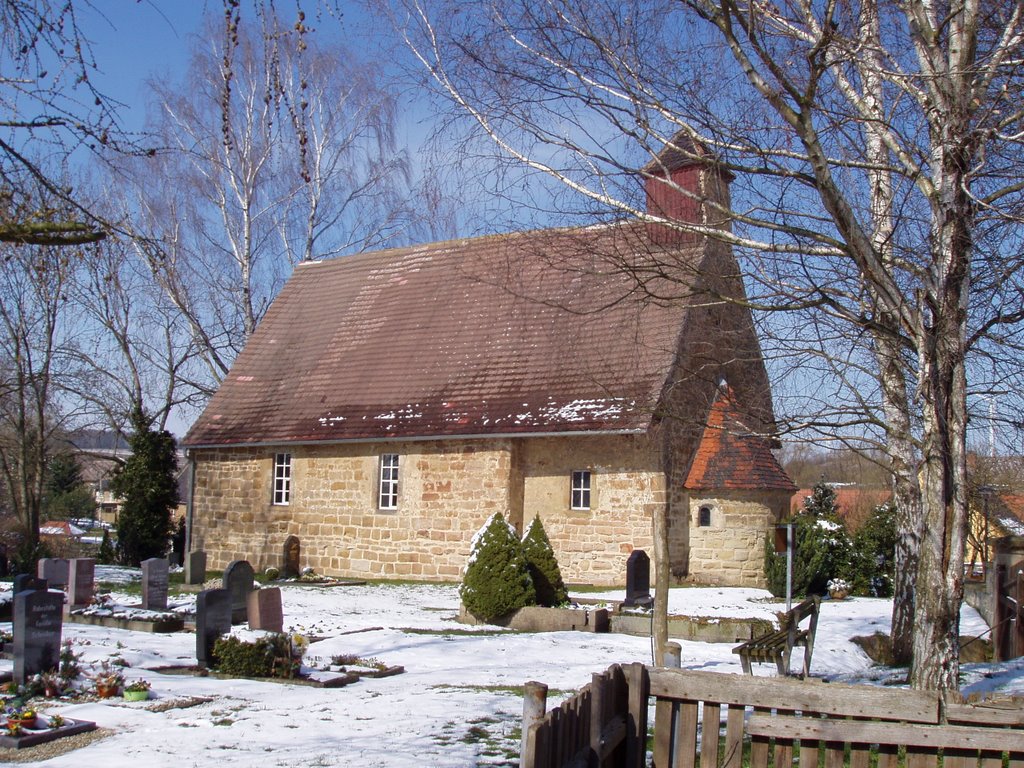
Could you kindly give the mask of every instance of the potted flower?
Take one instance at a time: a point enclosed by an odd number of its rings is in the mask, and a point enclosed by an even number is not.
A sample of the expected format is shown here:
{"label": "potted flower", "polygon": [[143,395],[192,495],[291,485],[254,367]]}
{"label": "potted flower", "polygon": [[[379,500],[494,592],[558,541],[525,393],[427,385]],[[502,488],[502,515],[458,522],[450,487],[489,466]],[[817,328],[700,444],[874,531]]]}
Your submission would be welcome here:
{"label": "potted flower", "polygon": [[100,671],[93,676],[94,684],[96,693],[99,698],[111,698],[115,696],[119,693],[124,680],[122,673],[112,667],[108,661],[104,660],[101,664]]}
{"label": "potted flower", "polygon": [[60,714],[56,714],[49,717],[49,721],[48,726],[51,729],[57,729],[63,727],[65,724],[65,720]]}
{"label": "potted flower", "polygon": [[150,683],[144,679],[139,679],[125,685],[123,693],[124,699],[128,701],[143,701],[149,698]]}
{"label": "potted flower", "polygon": [[19,729],[26,728],[32,728],[36,725],[37,717],[36,711],[30,707],[15,708],[7,709],[7,726],[9,731],[13,732],[15,726]]}
{"label": "potted flower", "polygon": [[827,586],[830,597],[835,600],[843,600],[849,596],[851,589],[851,585],[846,580],[839,578],[834,578],[829,581]]}

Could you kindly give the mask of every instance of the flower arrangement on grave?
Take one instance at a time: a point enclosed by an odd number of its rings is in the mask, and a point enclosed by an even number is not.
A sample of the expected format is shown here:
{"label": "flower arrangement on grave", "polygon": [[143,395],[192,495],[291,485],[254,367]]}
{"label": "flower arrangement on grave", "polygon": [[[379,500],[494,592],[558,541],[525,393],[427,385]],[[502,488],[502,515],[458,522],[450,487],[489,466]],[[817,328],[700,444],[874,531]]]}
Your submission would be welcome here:
{"label": "flower arrangement on grave", "polygon": [[37,718],[37,714],[34,708],[28,707],[13,707],[6,711],[8,731],[18,727],[20,733],[20,728],[31,728],[35,726]]}
{"label": "flower arrangement on grave", "polygon": [[65,720],[60,714],[56,714],[49,717],[49,721],[48,726],[51,729],[56,729],[65,726]]}
{"label": "flower arrangement on grave", "polygon": [[110,698],[116,696],[119,692],[124,680],[123,674],[112,666],[108,660],[103,660],[100,666],[100,670],[92,676],[96,694],[101,698]]}
{"label": "flower arrangement on grave", "polygon": [[300,660],[309,646],[309,639],[300,633],[293,633],[290,638],[291,657]]}
{"label": "flower arrangement on grave", "polygon": [[142,701],[148,699],[151,685],[147,680],[141,678],[128,683],[124,686],[123,693],[124,698],[129,701]]}
{"label": "flower arrangement on grave", "polygon": [[79,676],[81,672],[80,661],[81,656],[72,650],[72,642],[71,638],[67,638],[63,641],[59,657],[59,665],[58,674],[65,682],[69,682]]}
{"label": "flower arrangement on grave", "polygon": [[67,685],[67,681],[62,678],[58,672],[43,672],[37,675],[33,678],[33,682],[46,698],[55,698],[60,696],[63,692]]}

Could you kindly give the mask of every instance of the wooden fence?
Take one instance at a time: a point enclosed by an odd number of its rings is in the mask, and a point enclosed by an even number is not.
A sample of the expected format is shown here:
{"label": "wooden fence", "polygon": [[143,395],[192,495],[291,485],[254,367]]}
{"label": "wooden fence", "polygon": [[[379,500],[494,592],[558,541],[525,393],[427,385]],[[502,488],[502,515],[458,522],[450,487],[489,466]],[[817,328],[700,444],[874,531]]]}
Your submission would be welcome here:
{"label": "wooden fence", "polygon": [[653,765],[659,768],[793,768],[929,768],[1024,768],[1024,702],[1015,699],[967,704],[945,702],[938,693],[659,668],[646,668],[638,664],[612,668],[585,688],[588,704],[574,697],[526,728],[521,764],[524,768],[587,766],[642,768],[646,763],[645,740],[648,696],[654,698]]}
{"label": "wooden fence", "polygon": [[1024,620],[1022,620],[1022,606],[1024,606],[1024,572],[1004,563],[996,563],[993,575],[993,607],[992,632],[993,654],[995,661],[1004,661],[1024,655]]}

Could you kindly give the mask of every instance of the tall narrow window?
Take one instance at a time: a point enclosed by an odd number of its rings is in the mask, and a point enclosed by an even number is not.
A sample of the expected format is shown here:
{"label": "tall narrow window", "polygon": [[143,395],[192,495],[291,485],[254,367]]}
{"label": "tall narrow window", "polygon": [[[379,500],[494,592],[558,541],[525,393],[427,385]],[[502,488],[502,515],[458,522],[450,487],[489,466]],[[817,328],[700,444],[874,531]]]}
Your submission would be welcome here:
{"label": "tall narrow window", "polygon": [[273,505],[288,505],[290,502],[291,488],[291,461],[292,457],[290,453],[276,453],[274,463]]}
{"label": "tall narrow window", "polygon": [[577,510],[586,510],[591,508],[591,471],[581,470],[583,471],[573,471],[571,478],[571,508]]}
{"label": "tall narrow window", "polygon": [[707,506],[700,506],[698,513],[698,527],[711,527],[711,508]]}
{"label": "tall narrow window", "polygon": [[397,509],[398,503],[399,454],[381,454],[380,461],[379,500],[378,505],[380,509]]}

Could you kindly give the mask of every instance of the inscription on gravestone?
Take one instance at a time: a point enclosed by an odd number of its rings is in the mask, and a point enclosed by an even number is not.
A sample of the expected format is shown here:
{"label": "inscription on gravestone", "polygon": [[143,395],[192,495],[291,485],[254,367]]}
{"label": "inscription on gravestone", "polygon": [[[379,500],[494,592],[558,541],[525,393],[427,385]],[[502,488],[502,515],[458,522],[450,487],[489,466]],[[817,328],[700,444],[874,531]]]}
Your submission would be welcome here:
{"label": "inscription on gravestone", "polygon": [[190,585],[203,584],[206,579],[206,553],[203,551],[194,551],[187,554],[185,561],[185,582]]}
{"label": "inscription on gravestone", "polygon": [[233,623],[245,623],[247,619],[247,603],[249,594],[255,587],[254,571],[250,563],[245,560],[234,560],[226,567],[223,573],[223,588],[229,591],[231,596],[231,618]]}
{"label": "inscription on gravestone", "polygon": [[653,602],[650,593],[650,559],[644,550],[634,550],[629,556],[626,566],[626,597],[623,603],[624,606],[648,606]]}
{"label": "inscription on gravestone", "polygon": [[95,566],[95,560],[91,558],[76,558],[69,561],[68,601],[70,606],[82,606],[87,605],[92,601],[94,590]]}
{"label": "inscription on gravestone", "polygon": [[283,615],[281,595],[281,590],[277,587],[254,590],[248,594],[248,616],[249,628],[253,630],[264,630],[279,633],[283,631]]}
{"label": "inscription on gravestone", "polygon": [[[42,579],[30,574],[19,574],[14,577],[13,584],[13,595],[15,596],[21,592],[28,590],[39,590],[46,591],[48,588],[48,583],[46,579]],[[12,609],[12,625],[16,625],[17,621],[17,617]]]}
{"label": "inscription on gravestone", "polygon": [[282,578],[297,578],[300,574],[300,553],[301,549],[300,540],[296,535],[291,535],[286,538],[283,548],[283,563],[281,571]]}
{"label": "inscription on gravestone", "polygon": [[201,591],[197,596],[196,609],[196,654],[198,666],[206,668],[212,659],[212,649],[217,638],[231,631],[231,595],[225,588]]}
{"label": "inscription on gravestone", "polygon": [[67,585],[69,568],[68,560],[61,558],[43,558],[38,561],[37,568],[37,577],[46,579],[51,587],[63,589]]}
{"label": "inscription on gravestone", "polygon": [[142,608],[146,610],[163,611],[167,610],[168,586],[168,561],[164,558],[151,558],[141,562],[142,574]]}
{"label": "inscription on gravestone", "polygon": [[14,597],[14,682],[21,685],[36,674],[57,669],[59,664],[64,597],[62,593],[43,590],[21,592]]}

